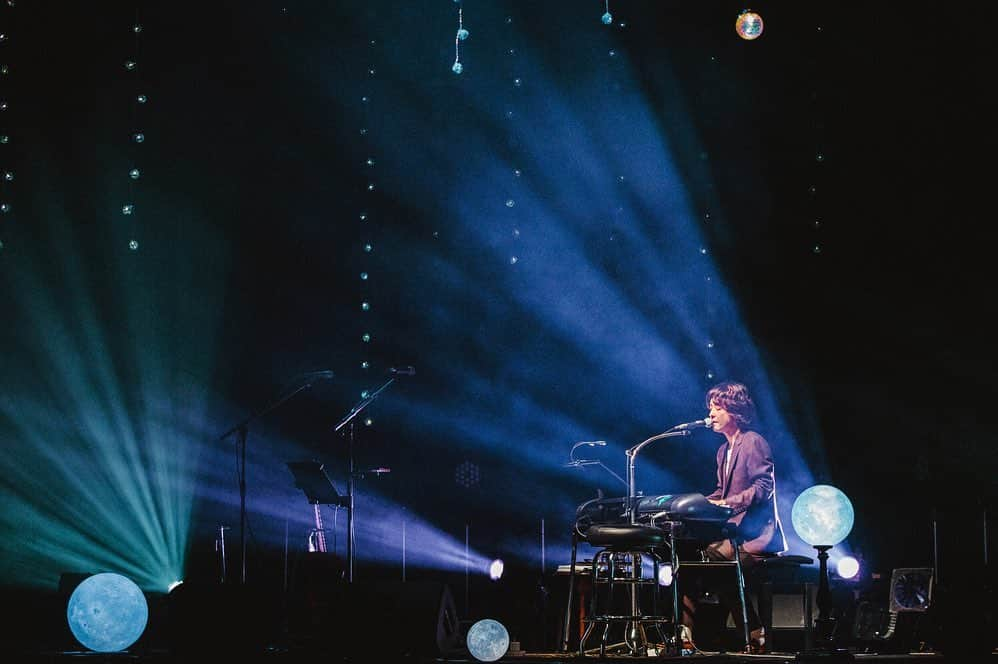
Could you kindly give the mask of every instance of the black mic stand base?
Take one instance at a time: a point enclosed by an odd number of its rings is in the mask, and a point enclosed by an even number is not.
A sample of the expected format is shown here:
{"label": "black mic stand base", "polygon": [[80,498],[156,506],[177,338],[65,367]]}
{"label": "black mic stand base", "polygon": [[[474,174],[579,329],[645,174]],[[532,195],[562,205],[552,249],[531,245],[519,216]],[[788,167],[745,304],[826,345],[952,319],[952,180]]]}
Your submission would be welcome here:
{"label": "black mic stand base", "polygon": [[795,662],[850,662],[854,660],[853,654],[846,650],[834,646],[834,636],[836,632],[836,621],[831,615],[831,598],[828,580],[828,572],[827,565],[829,545],[814,545],[818,551],[819,567],[819,587],[817,593],[817,601],[819,609],[819,616],[814,622],[816,647],[798,653],[795,658]]}
{"label": "black mic stand base", "polygon": [[817,649],[810,651],[797,653],[794,660],[795,662],[804,663],[811,663],[826,662],[830,663],[847,662],[853,662],[855,658],[852,653],[845,649]]}

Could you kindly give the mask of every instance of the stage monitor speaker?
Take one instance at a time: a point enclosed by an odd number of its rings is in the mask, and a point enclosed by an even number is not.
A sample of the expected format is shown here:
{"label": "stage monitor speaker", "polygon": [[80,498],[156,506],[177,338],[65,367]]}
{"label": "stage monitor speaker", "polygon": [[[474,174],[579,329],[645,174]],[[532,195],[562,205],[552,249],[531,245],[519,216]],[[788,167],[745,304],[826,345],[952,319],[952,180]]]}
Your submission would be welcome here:
{"label": "stage monitor speaker", "polygon": [[[802,591],[790,592],[774,591],[772,595],[772,628],[777,629],[798,629],[803,630],[805,626],[805,598]],[[817,584],[808,584],[806,588],[811,597],[812,619],[817,617],[816,597],[817,591]],[[746,595],[747,600],[758,606],[758,597],[753,591]],[[727,626],[732,629],[735,625],[730,613],[727,618]]]}
{"label": "stage monitor speaker", "polygon": [[[805,625],[805,601],[802,593],[792,594],[774,594],[772,598],[773,602],[773,629],[803,629]],[[808,589],[811,594],[811,606],[816,607],[816,586],[809,586]]]}

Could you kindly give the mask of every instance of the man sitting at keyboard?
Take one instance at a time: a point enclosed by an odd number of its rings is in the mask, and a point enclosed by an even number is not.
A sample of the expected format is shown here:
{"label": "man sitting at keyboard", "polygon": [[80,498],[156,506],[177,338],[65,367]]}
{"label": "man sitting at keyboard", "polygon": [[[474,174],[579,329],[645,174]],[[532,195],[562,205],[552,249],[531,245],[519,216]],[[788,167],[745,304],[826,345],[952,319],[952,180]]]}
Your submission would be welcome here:
{"label": "man sitting at keyboard", "polygon": [[[749,573],[756,562],[762,558],[782,553],[787,547],[777,508],[773,457],[769,445],[763,436],[749,428],[755,417],[755,406],[744,384],[732,382],[723,382],[711,388],[706,395],[711,429],[724,436],[725,441],[717,451],[717,487],[707,498],[711,503],[734,509],[730,522],[738,525],[739,541],[738,552],[743,571]],[[765,634],[757,613],[751,602],[746,603],[751,650],[758,653],[765,652]],[[696,602],[694,597],[684,593],[682,618],[685,647],[694,648],[692,632],[696,622]],[[742,630],[742,617],[737,592],[726,588],[718,590],[717,595],[726,614],[730,612],[737,627]],[[730,540],[721,540],[708,545],[703,552],[709,560],[735,560]]]}

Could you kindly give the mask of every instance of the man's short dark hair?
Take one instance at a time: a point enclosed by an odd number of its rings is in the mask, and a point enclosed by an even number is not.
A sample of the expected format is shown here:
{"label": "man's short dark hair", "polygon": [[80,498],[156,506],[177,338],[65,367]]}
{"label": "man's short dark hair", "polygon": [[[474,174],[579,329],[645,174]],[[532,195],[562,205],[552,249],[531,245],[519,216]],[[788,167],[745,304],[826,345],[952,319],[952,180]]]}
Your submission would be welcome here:
{"label": "man's short dark hair", "polygon": [[715,403],[733,416],[739,428],[744,429],[751,425],[756,415],[755,406],[745,385],[735,382],[722,382],[710,388],[706,395],[707,408],[710,408],[711,403]]}

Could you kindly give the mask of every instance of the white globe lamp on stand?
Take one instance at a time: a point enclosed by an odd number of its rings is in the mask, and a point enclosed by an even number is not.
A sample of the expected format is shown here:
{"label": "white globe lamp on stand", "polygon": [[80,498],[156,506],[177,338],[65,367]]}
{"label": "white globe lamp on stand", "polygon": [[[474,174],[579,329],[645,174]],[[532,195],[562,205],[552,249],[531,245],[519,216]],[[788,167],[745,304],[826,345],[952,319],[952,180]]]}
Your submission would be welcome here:
{"label": "white globe lamp on stand", "polygon": [[854,522],[854,512],[852,504],[842,491],[830,485],[815,485],[802,492],[794,502],[792,510],[792,523],[799,537],[818,551],[820,574],[817,602],[819,613],[816,623],[816,641],[819,650],[831,650],[834,631],[834,621],[830,615],[830,594],[828,578],[828,550],[845,539],[852,529]]}

